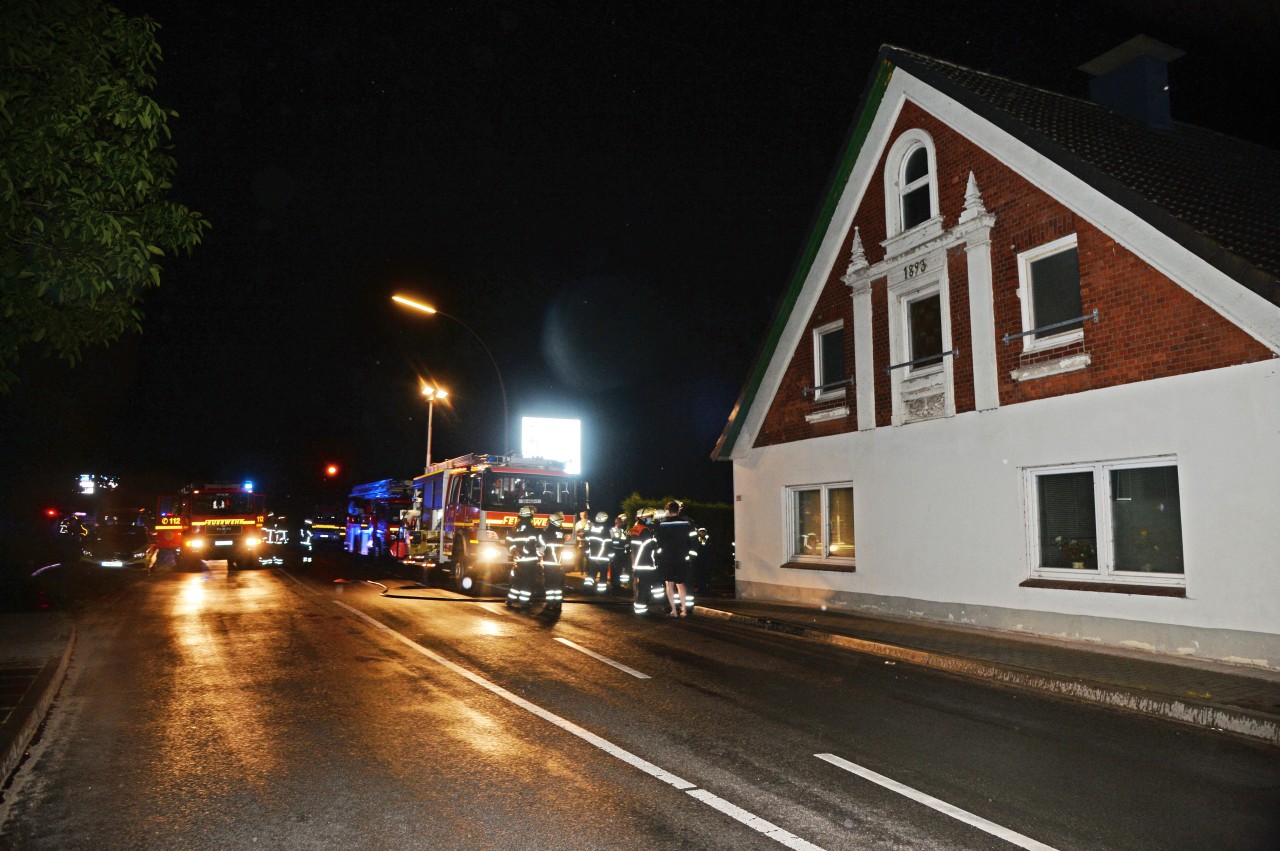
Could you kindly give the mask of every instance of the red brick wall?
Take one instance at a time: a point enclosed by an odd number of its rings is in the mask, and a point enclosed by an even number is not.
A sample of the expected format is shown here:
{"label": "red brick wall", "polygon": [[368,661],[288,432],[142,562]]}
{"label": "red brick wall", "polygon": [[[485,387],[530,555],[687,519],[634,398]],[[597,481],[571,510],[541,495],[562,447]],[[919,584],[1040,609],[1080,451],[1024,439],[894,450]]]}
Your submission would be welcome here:
{"label": "red brick wall", "polygon": [[[997,217],[991,236],[997,366],[1001,405],[1269,359],[1270,351],[1175,283],[1166,278],[1083,219],[914,104],[905,104],[890,140],[916,126],[931,134],[935,146],[944,229],[954,228],[963,209],[968,174],[974,172],[986,209]],[[1023,355],[1021,341],[998,342],[1004,334],[1022,331],[1017,253],[1073,233],[1077,234],[1083,313],[1099,310],[1099,323],[1086,322],[1083,342],[1030,356]],[[812,330],[838,317],[845,319],[846,373],[854,376],[851,291],[840,279],[847,266],[852,230],[846,234],[838,260],[768,412],[755,445],[761,446],[856,430],[855,388],[847,388],[848,418],[809,425],[804,415],[829,406],[802,395],[801,388],[813,385]],[[957,413],[975,409],[966,255],[961,250],[948,255],[952,343],[961,351],[954,365],[954,393]],[[891,423],[892,402],[888,377],[888,308],[886,280],[872,282],[872,307],[876,424],[885,427]],[[882,159],[855,216],[869,264],[883,260],[886,234]],[[1088,352],[1092,364],[1084,370],[1018,382],[1009,374],[1017,368],[1079,352]]]}
{"label": "red brick wall", "polygon": [[[856,429],[856,411],[855,394],[852,386],[846,386],[844,401],[827,399],[815,403],[812,393],[805,395],[803,389],[814,386],[815,376],[814,353],[812,333],[817,328],[837,320],[843,321],[846,375],[851,377],[854,363],[852,309],[848,287],[836,275],[834,287],[829,282],[820,296],[796,351],[787,369],[779,392],[757,440],[757,445],[769,445],[840,433]],[[804,419],[807,414],[842,405],[847,405],[851,413],[846,417],[811,424]]]}

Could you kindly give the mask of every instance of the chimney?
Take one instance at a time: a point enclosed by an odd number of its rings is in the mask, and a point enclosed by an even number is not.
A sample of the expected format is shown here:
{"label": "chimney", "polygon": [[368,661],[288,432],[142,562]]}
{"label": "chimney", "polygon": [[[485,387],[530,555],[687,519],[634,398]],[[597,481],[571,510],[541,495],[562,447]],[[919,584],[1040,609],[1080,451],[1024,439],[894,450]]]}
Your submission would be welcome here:
{"label": "chimney", "polygon": [[1185,52],[1144,35],[1139,36],[1080,66],[1080,70],[1095,77],[1090,83],[1090,98],[1095,102],[1153,129],[1171,130],[1172,126],[1167,67],[1169,62],[1183,56]]}

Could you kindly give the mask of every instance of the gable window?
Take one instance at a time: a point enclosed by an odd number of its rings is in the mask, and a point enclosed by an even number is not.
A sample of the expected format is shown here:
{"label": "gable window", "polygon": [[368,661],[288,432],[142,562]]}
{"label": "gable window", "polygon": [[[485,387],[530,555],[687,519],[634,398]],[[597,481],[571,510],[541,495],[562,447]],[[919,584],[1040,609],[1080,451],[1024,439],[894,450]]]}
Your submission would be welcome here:
{"label": "gable window", "polygon": [[1180,503],[1176,459],[1157,459],[1151,460],[1092,464],[1031,470],[1028,476],[1034,574],[1044,577],[1150,584],[1181,584],[1185,581]]}
{"label": "gable window", "polygon": [[912,149],[904,159],[900,178],[902,230],[908,230],[932,218],[932,208],[930,191],[931,173],[928,150],[922,145],[918,145]]}
{"label": "gable window", "polygon": [[788,551],[793,561],[834,561],[851,564],[855,556],[853,504],[853,489],[850,483],[796,487],[788,489],[788,505],[790,517]]}
{"label": "gable window", "polygon": [[1048,348],[1083,339],[1083,312],[1076,236],[1075,234],[1018,254],[1022,311],[1024,348],[1029,349]]}
{"label": "gable window", "polygon": [[928,294],[908,301],[906,310],[907,336],[912,373],[933,368],[942,363],[943,344],[941,298],[939,291],[935,290]]}
{"label": "gable window", "polygon": [[902,133],[894,142],[886,156],[883,172],[887,238],[885,246],[889,256],[894,256],[940,234],[942,230],[938,192],[937,163],[933,141],[929,134],[917,127]]}
{"label": "gable window", "polygon": [[847,377],[845,366],[844,328],[842,320],[819,327],[813,332],[815,373],[814,378],[815,400],[843,396]]}

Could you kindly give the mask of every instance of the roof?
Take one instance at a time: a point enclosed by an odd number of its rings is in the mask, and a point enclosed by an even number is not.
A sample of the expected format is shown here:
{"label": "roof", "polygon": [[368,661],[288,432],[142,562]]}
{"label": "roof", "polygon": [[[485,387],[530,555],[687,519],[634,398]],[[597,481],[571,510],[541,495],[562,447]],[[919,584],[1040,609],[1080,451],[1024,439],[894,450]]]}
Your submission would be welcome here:
{"label": "roof", "polygon": [[1244,286],[1280,306],[1280,168],[1280,151],[1175,121],[1172,130],[1151,129],[1095,103],[1047,91],[897,48],[888,48],[881,53],[894,64],[956,100],[1071,172]]}
{"label": "roof", "polygon": [[953,100],[1064,169],[1258,296],[1280,307],[1280,189],[1280,151],[1175,121],[1171,130],[1149,128],[1093,102],[1045,90],[885,44],[865,90],[842,154],[760,353],[711,457],[720,460],[729,456],[805,280],[851,170],[857,160],[894,68],[900,68]]}

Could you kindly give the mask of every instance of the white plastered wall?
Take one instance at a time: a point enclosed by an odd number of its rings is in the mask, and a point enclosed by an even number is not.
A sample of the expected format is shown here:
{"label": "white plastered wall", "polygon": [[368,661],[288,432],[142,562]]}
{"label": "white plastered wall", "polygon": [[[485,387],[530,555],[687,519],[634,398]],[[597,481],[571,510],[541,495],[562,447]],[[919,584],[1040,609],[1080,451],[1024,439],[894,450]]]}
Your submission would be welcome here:
{"label": "white plastered wall", "polygon": [[[1280,667],[1280,359],[1017,404],[989,411],[744,451],[734,459],[737,580],[741,596],[854,606],[912,615]],[[1186,598],[1019,587],[1030,575],[1023,471],[1029,467],[1171,455],[1178,459],[1186,574]],[[786,569],[785,487],[835,481],[854,482],[857,570],[845,573]]]}

